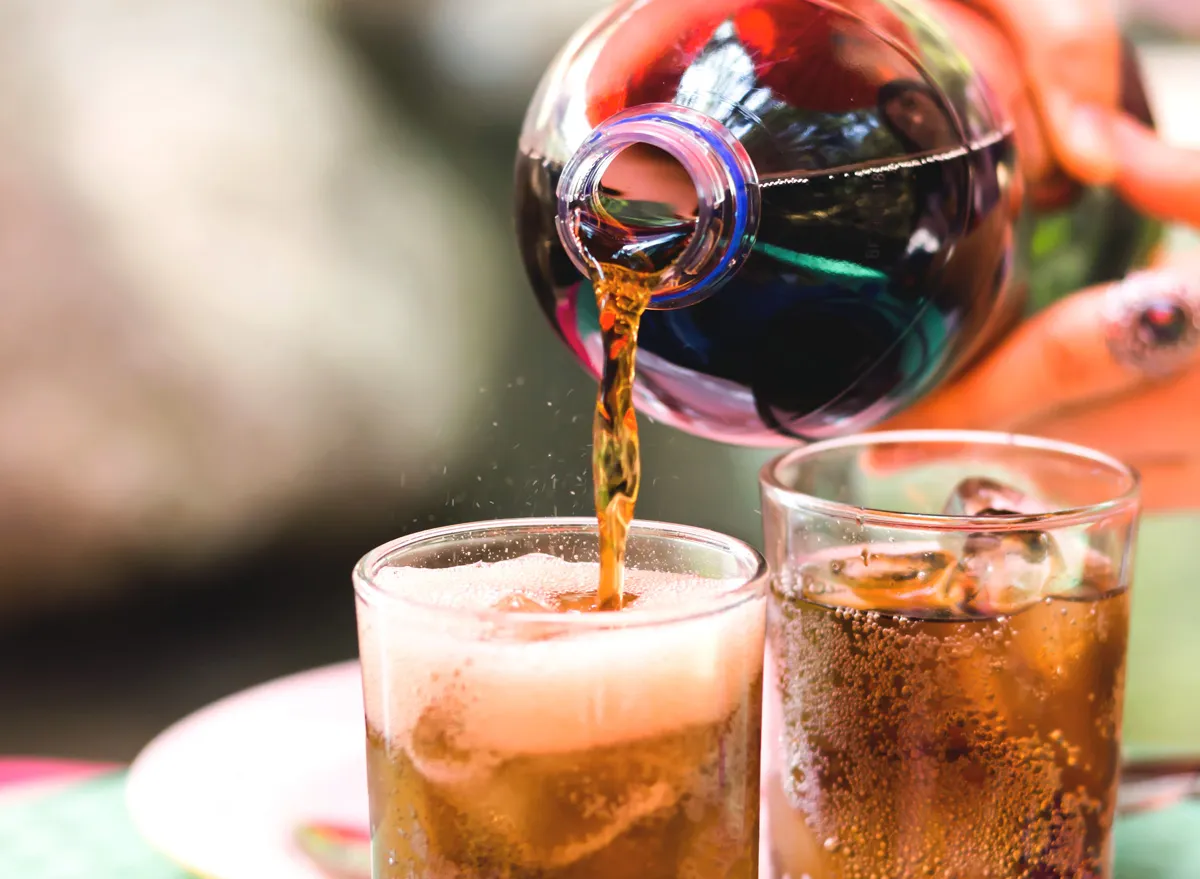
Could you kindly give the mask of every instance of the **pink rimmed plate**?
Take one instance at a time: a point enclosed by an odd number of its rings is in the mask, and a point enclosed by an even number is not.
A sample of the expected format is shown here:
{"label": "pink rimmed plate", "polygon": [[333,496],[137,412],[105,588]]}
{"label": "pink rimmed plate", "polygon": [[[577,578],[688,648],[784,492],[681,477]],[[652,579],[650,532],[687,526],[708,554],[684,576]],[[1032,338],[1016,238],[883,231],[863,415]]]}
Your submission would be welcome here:
{"label": "pink rimmed plate", "polygon": [[349,662],[283,678],[226,698],[178,722],[153,740],[134,761],[127,781],[127,803],[136,827],[150,845],[189,871],[208,879],[327,879],[332,873],[318,869],[308,852],[338,838],[341,827],[356,832],[367,827],[368,817],[361,677],[358,662]]}

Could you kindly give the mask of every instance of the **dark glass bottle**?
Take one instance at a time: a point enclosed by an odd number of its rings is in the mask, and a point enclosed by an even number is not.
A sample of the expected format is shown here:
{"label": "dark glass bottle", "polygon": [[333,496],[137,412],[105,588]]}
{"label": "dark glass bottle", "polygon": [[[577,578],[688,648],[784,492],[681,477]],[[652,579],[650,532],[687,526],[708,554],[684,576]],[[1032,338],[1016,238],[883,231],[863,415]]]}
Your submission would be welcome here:
{"label": "dark glass bottle", "polygon": [[[1120,275],[1143,254],[1156,228],[1105,193],[1063,185],[1052,203],[1023,204],[1012,130],[982,77],[923,8],[894,0],[643,0],[619,5],[577,33],[548,72],[529,111],[516,164],[516,208],[520,245],[535,293],[555,329],[594,375],[603,364],[590,273],[597,262],[612,261],[662,271],[663,285],[641,322],[637,401],[646,415],[696,434],[743,445],[763,445],[849,433],[868,428],[914,402],[976,357],[1029,307],[1093,282]],[[1133,67],[1128,102],[1148,118]]]}

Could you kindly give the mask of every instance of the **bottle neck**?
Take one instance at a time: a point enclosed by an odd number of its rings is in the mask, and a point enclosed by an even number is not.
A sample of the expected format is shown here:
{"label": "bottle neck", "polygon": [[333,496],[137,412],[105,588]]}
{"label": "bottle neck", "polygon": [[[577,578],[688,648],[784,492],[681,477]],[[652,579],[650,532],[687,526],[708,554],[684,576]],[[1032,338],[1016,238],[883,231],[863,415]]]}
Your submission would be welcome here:
{"label": "bottle neck", "polygon": [[[639,270],[651,276],[654,293],[649,307],[661,309],[684,307],[709,296],[743,264],[757,234],[760,200],[757,171],[742,145],[723,124],[699,112],[671,104],[645,104],[624,111],[598,126],[564,168],[558,186],[558,231],[564,247],[577,268],[591,276],[604,275],[608,266]],[[602,182],[616,160],[633,147],[652,147],[671,157],[686,172],[695,191],[695,210],[675,211],[649,195],[655,184],[655,166],[643,164],[623,171],[618,190]],[[614,209],[611,193],[617,190],[623,206],[657,204],[660,216],[633,220]],[[657,265],[646,253],[669,254]]]}

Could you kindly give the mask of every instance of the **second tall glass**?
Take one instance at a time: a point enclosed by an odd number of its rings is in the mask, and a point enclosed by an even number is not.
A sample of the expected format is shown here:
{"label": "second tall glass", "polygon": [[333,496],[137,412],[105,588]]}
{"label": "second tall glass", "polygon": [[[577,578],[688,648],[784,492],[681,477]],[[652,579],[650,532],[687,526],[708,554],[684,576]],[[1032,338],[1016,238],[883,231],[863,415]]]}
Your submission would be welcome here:
{"label": "second tall glass", "polygon": [[766,550],[773,577],[768,626],[767,695],[764,713],[770,861],[764,875],[794,879],[943,876],[976,879],[1058,879],[1111,876],[1111,832],[1118,779],[1131,560],[1139,507],[1136,475],[1116,461],[1087,449],[1031,438],[964,432],[879,433],[817,444],[773,460],[761,473]]}

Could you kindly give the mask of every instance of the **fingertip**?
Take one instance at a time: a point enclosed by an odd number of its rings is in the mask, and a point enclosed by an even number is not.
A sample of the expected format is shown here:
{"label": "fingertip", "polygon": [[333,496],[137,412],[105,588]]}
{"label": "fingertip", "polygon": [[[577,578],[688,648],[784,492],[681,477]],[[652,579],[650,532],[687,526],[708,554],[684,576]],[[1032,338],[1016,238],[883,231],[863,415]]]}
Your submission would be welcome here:
{"label": "fingertip", "polygon": [[[891,419],[871,432],[924,431],[951,431],[996,429],[994,424],[971,417],[970,411],[963,406],[962,396],[956,391],[945,389],[929,401]],[[928,463],[936,463],[939,453],[920,444],[881,442],[866,448],[860,462],[861,466],[872,475],[887,476]]]}
{"label": "fingertip", "polygon": [[922,452],[918,445],[884,444],[866,448],[860,458],[859,464],[867,475],[881,478],[893,475],[897,472],[911,468],[924,462],[928,455]]}
{"label": "fingertip", "polygon": [[1065,93],[1055,92],[1044,97],[1046,123],[1059,161],[1068,174],[1082,183],[1102,186],[1111,184],[1117,179],[1121,165],[1113,125],[1113,117],[1117,113],[1101,107],[1078,103]]}
{"label": "fingertip", "polygon": [[1120,116],[1113,121],[1112,128],[1116,151],[1120,164],[1115,181],[1117,188],[1125,199],[1141,210],[1161,219],[1200,226],[1200,151],[1168,143],[1154,130],[1128,117]]}
{"label": "fingertip", "polygon": [[885,431],[920,430],[975,430],[998,429],[996,414],[972,402],[980,399],[977,386],[981,379],[979,371],[974,370],[961,379],[948,385],[936,388],[931,395],[914,406],[892,417],[876,429]]}

